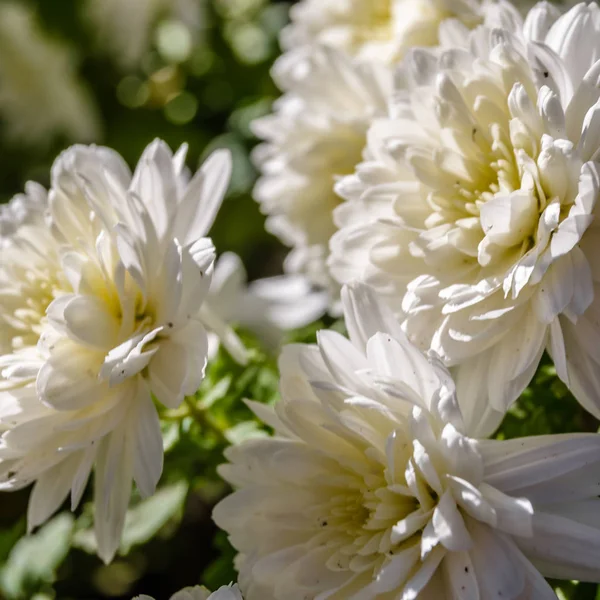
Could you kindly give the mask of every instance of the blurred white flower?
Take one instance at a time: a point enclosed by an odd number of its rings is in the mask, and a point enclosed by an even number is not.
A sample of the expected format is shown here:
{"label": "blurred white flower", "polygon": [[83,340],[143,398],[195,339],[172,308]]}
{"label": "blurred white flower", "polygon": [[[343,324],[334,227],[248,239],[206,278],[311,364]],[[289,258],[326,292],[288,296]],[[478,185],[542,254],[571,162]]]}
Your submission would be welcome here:
{"label": "blurred white flower", "polygon": [[359,58],[392,63],[399,58],[411,47],[436,45],[443,32],[439,30],[441,24],[451,19],[470,29],[480,24],[489,16],[495,13],[500,3],[516,14],[516,9],[511,9],[508,3],[485,0],[327,0],[303,0],[291,6],[291,23],[282,33],[282,46],[291,51],[318,43],[339,49]]}
{"label": "blurred white flower", "polygon": [[[6,263],[7,268],[0,268],[0,299],[2,303],[0,307],[0,356],[11,352],[14,347],[35,344],[40,332],[36,310],[43,312],[44,307],[35,307],[37,291],[37,286],[33,291],[29,289],[27,279],[22,280],[17,286],[12,281],[8,262],[19,264],[18,268],[35,270],[37,266],[45,264],[46,260],[38,255],[28,256],[10,248],[17,239],[26,239],[28,235],[36,236],[37,232],[45,229],[44,217],[47,206],[47,194],[45,189],[37,184],[30,182],[26,185],[26,193],[17,195],[7,205],[0,205],[0,264]],[[47,234],[43,232],[38,242],[42,248]],[[32,308],[34,315],[33,323],[27,317],[27,311],[31,314]],[[19,311],[21,316],[17,319],[10,317],[15,311]],[[18,238],[15,234],[20,227],[22,231]],[[30,340],[26,339],[30,334],[34,335]],[[9,251],[12,259],[8,260]],[[17,269],[16,264],[12,269]],[[24,326],[23,319],[27,322]]]}
{"label": "blurred white flower", "polygon": [[[243,600],[242,596],[237,585],[232,585],[228,586],[223,586],[213,594],[203,586],[187,587],[171,596],[170,600]],[[152,597],[145,595],[139,595],[132,600],[154,600]]]}
{"label": "blurred white flower", "polygon": [[87,0],[85,7],[87,17],[97,39],[102,48],[112,54],[117,62],[124,68],[135,68],[150,49],[157,24],[162,19],[174,19],[183,25],[190,36],[200,28],[203,16],[203,0]]}
{"label": "blurred white flower", "polygon": [[[188,183],[184,174],[185,146],[173,156],[165,144],[157,140],[146,149],[133,176],[118,154],[107,148],[75,146],[60,155],[53,167],[47,217],[22,223],[0,249],[0,319],[12,345],[0,359],[0,422],[4,431],[0,440],[0,489],[16,490],[36,481],[29,501],[28,524],[30,529],[45,521],[71,493],[72,508],[78,505],[93,466],[95,470],[95,525],[100,557],[109,562],[118,546],[134,479],[142,497],[153,493],[162,470],[163,448],[158,416],[151,394],[169,408],[177,407],[186,395],[194,393],[202,380],[209,346],[201,312],[209,288],[215,251],[207,234],[229,183],[231,160],[228,152],[216,151]],[[29,201],[17,197],[16,202],[42,204],[43,192],[35,186],[28,188]]]}
{"label": "blurred white flower", "polygon": [[425,356],[407,340],[393,315],[366,286],[357,285],[341,291],[350,340],[332,331],[320,332],[317,346],[287,346],[280,359],[282,399],[274,408],[250,402],[257,415],[276,430],[275,437],[249,441],[226,451],[230,463],[221,467],[222,476],[239,489],[215,507],[214,518],[238,551],[239,582],[246,600],[349,600],[490,598],[552,600],[557,597],[542,576],[590,581],[600,581],[600,535],[599,512],[600,437],[594,434],[540,436],[504,441],[473,439],[464,425],[450,375],[433,352]]}
{"label": "blurred white flower", "polygon": [[326,269],[327,243],[334,231],[332,211],[341,201],[332,190],[337,177],[351,173],[361,160],[368,126],[374,117],[386,114],[388,93],[391,86],[391,73],[385,66],[355,63],[337,51],[323,47],[317,47],[300,60],[295,56],[291,61],[284,55],[276,64],[273,74],[280,88],[288,93],[277,101],[274,114],[253,122],[253,131],[267,143],[257,147],[254,157],[263,175],[255,188],[255,198],[260,202],[262,211],[268,215],[266,228],[294,249],[285,261],[286,272],[306,274],[313,283],[328,287],[331,281]]}
{"label": "blurred white flower", "polygon": [[8,204],[0,205],[0,247],[9,245],[11,241],[11,237],[20,226],[36,223],[42,223],[47,206],[47,197],[46,190],[41,186],[32,182],[27,182],[25,193],[16,195]]}
{"label": "blurred white flower", "polygon": [[[272,277],[254,281],[248,284],[246,271],[240,257],[233,253],[225,253],[216,261],[210,289],[204,307],[206,311],[215,316],[221,324],[237,324],[253,332],[269,347],[273,349],[280,345],[284,332],[306,326],[322,316],[327,309],[328,299],[326,292],[313,290],[305,277],[298,275],[288,275]],[[231,338],[231,331],[215,327],[209,334],[209,355],[213,356],[217,351],[219,344]],[[234,357],[237,342],[235,337],[232,344],[225,346]]]}
{"label": "blurred white flower", "polygon": [[7,135],[21,143],[34,144],[45,143],[55,136],[63,136],[72,141],[92,141],[99,136],[99,122],[96,108],[91,97],[77,75],[75,55],[65,46],[45,33],[37,22],[34,12],[27,6],[13,2],[1,2],[0,7],[0,112]]}
{"label": "blurred white flower", "polygon": [[336,189],[347,201],[336,210],[335,219],[340,231],[332,238],[330,268],[339,283],[361,280],[373,285],[390,303],[411,338],[418,346],[435,350],[449,366],[459,365],[456,376],[460,401],[478,406],[470,415],[482,435],[494,430],[510,404],[530,382],[545,348],[551,353],[559,376],[568,384],[585,408],[600,417],[600,300],[595,293],[600,277],[600,232],[593,222],[600,185],[600,92],[597,85],[600,69],[600,8],[581,3],[556,21],[556,10],[546,3],[531,10],[520,36],[504,30],[480,28],[471,34],[468,47],[412,51],[403,63],[390,117],[374,123],[369,134],[370,159],[358,167],[356,174],[341,181]]}

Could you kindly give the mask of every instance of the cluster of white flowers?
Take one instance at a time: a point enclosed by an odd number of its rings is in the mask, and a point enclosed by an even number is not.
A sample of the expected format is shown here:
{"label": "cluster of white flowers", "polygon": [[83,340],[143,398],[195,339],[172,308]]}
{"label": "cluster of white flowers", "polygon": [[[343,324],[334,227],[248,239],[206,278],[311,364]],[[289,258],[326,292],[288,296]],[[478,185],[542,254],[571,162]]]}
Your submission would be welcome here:
{"label": "cluster of white flowers", "polygon": [[531,381],[546,350],[558,375],[587,410],[600,419],[600,231],[594,222],[600,187],[600,7],[580,4],[563,12],[542,1],[523,17],[507,2],[452,0],[304,0],[295,6],[274,74],[284,93],[273,114],[253,124],[264,143],[255,153],[262,172],[255,196],[268,216],[267,227],[293,249],[286,262],[287,275],[249,283],[240,257],[217,253],[208,234],[228,187],[232,163],[228,151],[216,150],[193,177],[185,167],[186,146],[174,153],[159,140],[147,147],[133,175],[115,151],[101,147],[73,146],[54,162],[49,190],[32,183],[0,211],[0,490],[16,490],[35,483],[29,500],[28,528],[42,524],[69,496],[75,509],[94,470],[95,530],[100,558],[110,562],[118,548],[133,484],[143,498],[153,493],[164,467],[158,403],[172,410],[197,391],[219,344],[243,365],[249,355],[231,323],[253,330],[266,346],[279,347],[283,331],[312,323],[329,307],[342,312],[348,336],[321,330],[316,345],[286,345],[279,359],[281,401],[271,407],[251,398],[246,404],[274,432],[228,448],[219,474],[235,491],[216,506],[213,516],[238,552],[239,583],[211,593],[205,588],[185,588],[170,600],[308,600],[549,600],[556,597],[546,578],[600,582],[600,435],[588,433],[545,435],[507,440],[490,439],[512,404]]}
{"label": "cluster of white flowers", "polygon": [[293,249],[285,267],[328,289],[334,306],[342,285],[342,304],[350,341],[332,332],[321,332],[316,347],[286,347],[280,361],[282,399],[272,410],[251,402],[257,416],[276,430],[274,438],[254,440],[230,449],[220,474],[238,490],[216,507],[214,516],[239,552],[240,584],[247,599],[545,598],[556,597],[543,577],[600,580],[598,502],[600,444],[596,435],[546,436],[502,442],[487,440],[534,375],[544,351],[552,357],[558,374],[588,411],[600,418],[600,326],[596,290],[600,280],[600,244],[593,216],[600,189],[600,8],[582,3],[564,12],[542,1],[522,17],[509,3],[343,0],[325,3],[305,0],[295,5],[274,75],[284,94],[272,115],[255,123],[255,132],[268,143],[256,151],[262,174],[255,195],[268,216],[268,227]]}
{"label": "cluster of white flowers", "polygon": [[339,230],[331,240],[330,270],[341,284],[357,279],[371,284],[387,299],[411,339],[423,349],[434,349],[448,366],[455,366],[460,400],[480,407],[472,413],[481,433],[493,432],[507,408],[530,382],[545,348],[552,357],[558,373],[587,410],[600,417],[600,337],[598,284],[600,239],[593,219],[600,186],[599,90],[600,10],[597,5],[580,4],[561,17],[549,4],[536,5],[518,31],[481,27],[469,35],[467,47],[444,46],[432,51],[413,49],[399,68],[396,92],[389,117],[373,123],[369,138],[369,158],[336,188],[347,201],[336,210],[335,220]]}

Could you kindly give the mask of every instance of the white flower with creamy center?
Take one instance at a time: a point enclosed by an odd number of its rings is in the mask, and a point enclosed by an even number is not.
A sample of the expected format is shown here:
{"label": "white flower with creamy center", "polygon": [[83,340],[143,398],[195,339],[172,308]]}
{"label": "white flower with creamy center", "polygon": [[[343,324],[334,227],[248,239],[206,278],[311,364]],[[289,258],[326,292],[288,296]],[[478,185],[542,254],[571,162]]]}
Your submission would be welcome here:
{"label": "white flower with creamy center", "polygon": [[592,434],[529,437],[506,441],[473,439],[464,425],[450,375],[434,354],[423,355],[405,336],[395,318],[367,286],[356,285],[341,292],[350,340],[332,331],[320,332],[317,346],[287,346],[280,360],[282,400],[272,408],[250,402],[257,415],[275,429],[275,437],[249,441],[226,451],[230,463],[221,467],[221,475],[239,489],[215,507],[214,517],[238,552],[239,583],[246,600],[415,600],[493,599],[516,600],[556,600],[554,592],[542,576],[600,582],[600,535],[598,486],[600,479],[600,437]]}
{"label": "white flower with creamy center", "polygon": [[77,75],[77,66],[74,52],[43,31],[36,21],[36,14],[24,3],[10,2],[0,2],[0,110],[7,135],[18,143],[47,144],[54,136],[64,136],[71,140],[92,141],[99,136],[99,118],[91,96]]}
{"label": "white flower with creamy center", "polygon": [[[314,43],[293,48],[277,61],[273,70],[273,77],[284,95],[275,103],[274,113],[253,122],[254,133],[265,142],[254,153],[255,161],[262,174],[253,193],[267,217],[266,228],[292,249],[285,263],[285,272],[306,274],[313,283],[329,289],[334,306],[339,298],[339,287],[332,279],[326,266],[329,240],[335,230],[331,213],[341,202],[333,187],[340,177],[351,174],[364,157],[367,130],[372,121],[387,114],[394,70],[384,60],[383,50],[375,43],[373,56],[354,55],[350,49],[318,36]],[[464,40],[470,28],[484,20],[503,25],[512,30],[522,26],[520,15],[506,2],[478,4],[458,1],[452,7],[435,12],[435,18],[424,17],[427,27],[436,33],[425,38],[394,36],[394,40],[404,40],[408,46],[436,43],[438,26],[443,13],[444,24],[440,30],[444,37]],[[330,13],[340,18],[342,13],[359,23],[369,23],[371,11],[378,14],[378,2],[337,2],[301,3],[294,6],[293,13],[322,15]],[[429,6],[428,2],[411,2],[409,7],[397,6],[398,22],[408,26],[406,19],[412,10]],[[380,42],[374,31],[366,29],[365,41]],[[461,14],[463,19],[450,18]]]}
{"label": "white flower with creamy center", "polygon": [[480,24],[489,16],[495,13],[499,3],[516,16],[516,10],[506,3],[485,0],[367,0],[303,0],[291,6],[291,24],[282,31],[282,45],[288,50],[302,49],[317,43],[340,49],[349,54],[364,59],[392,63],[403,56],[408,49],[415,46],[432,46],[438,43],[439,37],[444,35],[443,24],[451,19],[470,29]]}
{"label": "white flower with creamy center", "polygon": [[63,153],[54,164],[48,198],[38,186],[28,187],[29,200],[15,199],[33,212],[27,218],[14,205],[4,212],[23,219],[0,247],[0,322],[3,330],[0,360],[0,422],[4,431],[0,441],[0,489],[14,490],[36,481],[30,498],[28,520],[30,529],[42,523],[60,506],[70,492],[72,507],[78,504],[93,466],[95,470],[95,516],[99,555],[110,561],[118,545],[134,478],[141,495],[151,495],[162,472],[163,454],[158,415],[151,396],[170,408],[178,406],[185,396],[196,391],[203,377],[208,351],[206,326],[219,325],[219,332],[228,331],[203,303],[209,291],[215,251],[207,235],[228,185],[232,160],[226,151],[215,152],[188,183],[184,165],[185,146],[173,156],[165,144],[157,140],[146,149],[133,176],[119,156],[108,148],[76,146]]}
{"label": "white flower with creamy center", "polygon": [[283,56],[274,67],[274,76],[280,88],[287,92],[277,103],[273,114],[253,122],[253,130],[265,143],[257,148],[253,157],[263,173],[253,193],[268,217],[266,228],[293,249],[285,264],[286,272],[306,274],[312,282],[327,287],[331,282],[325,266],[328,240],[335,231],[332,218],[333,209],[341,202],[334,192],[334,184],[339,176],[350,174],[361,160],[366,141],[366,132],[372,119],[386,114],[388,97],[391,86],[391,72],[383,66],[355,63],[339,52],[323,47],[317,47],[300,59]]}
{"label": "white flower with creamy center", "polygon": [[529,383],[545,348],[552,354],[558,373],[586,408],[600,417],[600,333],[596,287],[600,281],[598,229],[593,222],[599,189],[600,111],[598,80],[600,69],[600,8],[580,4],[558,19],[550,5],[542,4],[531,10],[521,36],[482,27],[471,34],[468,48],[456,47],[411,51],[400,70],[391,117],[374,123],[369,134],[370,158],[336,188],[349,201],[339,207],[334,218],[340,230],[331,240],[331,272],[340,283],[358,280],[369,282],[388,300],[411,338],[422,348],[433,348],[449,366],[456,366],[460,402],[479,404],[470,414],[482,434],[493,430],[510,404]]}
{"label": "white flower with creamy center", "polygon": [[[209,590],[202,586],[191,587],[185,588],[171,596],[170,600],[243,600],[242,596],[237,585],[223,586],[215,592],[211,594]],[[134,598],[133,600],[155,600],[151,597],[146,595],[142,595]]]}

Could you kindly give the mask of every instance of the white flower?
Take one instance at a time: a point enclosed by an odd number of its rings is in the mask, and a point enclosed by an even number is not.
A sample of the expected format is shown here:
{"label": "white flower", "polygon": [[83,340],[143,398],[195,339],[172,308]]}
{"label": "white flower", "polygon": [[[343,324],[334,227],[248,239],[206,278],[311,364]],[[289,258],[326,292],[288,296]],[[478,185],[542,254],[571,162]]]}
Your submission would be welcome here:
{"label": "white flower", "polygon": [[87,0],[85,6],[87,17],[96,37],[104,50],[109,51],[123,68],[135,68],[151,48],[156,26],[161,18],[172,18],[179,22],[189,31],[190,35],[200,27],[204,2],[200,0]]}
{"label": "white flower", "polygon": [[307,274],[312,282],[327,287],[331,282],[325,266],[327,243],[334,231],[332,211],[341,201],[332,190],[337,176],[351,173],[361,160],[368,126],[373,118],[386,114],[388,90],[391,86],[391,73],[384,66],[354,63],[341,53],[324,47],[318,47],[299,60],[297,56],[290,60],[284,55],[276,64],[273,74],[279,85],[287,93],[276,102],[275,113],[252,123],[255,133],[268,143],[259,146],[254,156],[263,174],[255,189],[255,197],[268,217],[266,228],[294,250],[286,259],[286,272]]}
{"label": "white flower", "polygon": [[349,201],[339,207],[334,218],[340,230],[331,240],[331,272],[340,283],[358,280],[369,282],[388,300],[410,336],[421,348],[433,348],[449,366],[460,365],[456,374],[460,401],[478,406],[469,414],[483,435],[493,430],[510,404],[530,382],[545,348],[552,354],[559,376],[569,385],[585,408],[600,416],[600,328],[596,287],[600,281],[598,228],[593,222],[599,189],[600,113],[598,78],[600,71],[600,10],[596,4],[576,6],[558,20],[551,5],[542,4],[531,10],[521,35],[483,28],[471,33],[468,48],[455,47],[412,51],[404,61],[390,118],[375,122],[369,133],[371,159],[359,166],[356,174],[341,181],[336,190]]}
{"label": "white flower", "polygon": [[[283,332],[306,326],[322,316],[327,308],[328,299],[326,293],[313,290],[305,277],[298,275],[284,275],[257,280],[248,284],[246,271],[240,258],[235,253],[224,253],[216,262],[206,305],[222,324],[235,323],[244,327],[256,334],[269,348],[276,348],[281,342]],[[217,327],[209,335],[209,344],[211,356],[217,351],[218,345],[231,337],[230,331],[216,333]],[[227,348],[234,357],[236,341]]]}
{"label": "white flower", "polygon": [[[229,586],[223,586],[215,592],[211,594],[209,590],[202,586],[191,587],[185,588],[172,596],[170,600],[243,600],[242,596],[237,585],[231,585]],[[135,600],[153,600],[152,596],[142,595],[132,599]]]}
{"label": "white flower", "polygon": [[451,19],[470,29],[480,24],[489,16],[495,15],[499,3],[516,15],[516,10],[505,3],[486,0],[329,0],[302,0],[291,8],[291,25],[282,31],[282,45],[289,50],[302,49],[317,43],[340,49],[359,58],[392,63],[403,55],[410,47],[435,45],[444,33],[439,26]]}
{"label": "white flower", "polygon": [[15,196],[8,204],[0,205],[0,247],[7,246],[11,243],[11,237],[20,226],[42,222],[47,205],[47,201],[46,190],[41,186],[29,181],[26,185],[26,192]]}
{"label": "white flower", "polygon": [[[273,77],[284,94],[276,103],[274,113],[253,122],[253,129],[257,136],[266,142],[258,147],[253,156],[262,174],[253,192],[263,212],[268,215],[266,228],[293,249],[285,263],[285,272],[306,274],[312,282],[330,290],[333,304],[339,297],[339,288],[332,280],[326,266],[329,239],[334,232],[332,213],[341,201],[334,191],[334,184],[341,176],[350,174],[361,161],[366,144],[366,133],[373,119],[387,115],[393,75],[391,67],[385,65],[378,45],[371,59],[352,60],[344,50],[337,49],[325,39],[322,43],[303,45],[285,54],[274,64]],[[522,24],[520,18],[512,6],[504,2],[479,4],[459,0],[452,5],[459,15],[465,13],[463,22],[448,18],[444,25],[445,37],[465,39],[468,26],[474,26],[484,18],[495,24],[501,23],[513,30]],[[384,3],[378,2],[324,2],[295,4],[296,13],[322,15],[330,11],[339,17],[342,13],[359,23],[364,23],[364,14]],[[409,7],[396,7],[404,24],[410,8],[427,7],[429,3],[410,0]],[[454,12],[441,1],[440,14],[450,17]],[[437,34],[430,41],[422,40],[418,44],[433,44],[437,39]],[[418,43],[407,39],[407,45]],[[440,21],[436,16],[435,31]]]}
{"label": "white flower", "polygon": [[592,434],[529,437],[506,441],[472,439],[464,425],[451,377],[434,353],[424,355],[408,341],[391,312],[377,300],[369,288],[357,285],[341,291],[350,340],[332,331],[320,332],[317,346],[287,346],[280,360],[282,400],[273,408],[251,402],[256,414],[276,430],[275,437],[250,441],[226,451],[230,464],[222,466],[221,475],[239,489],[215,507],[214,518],[238,551],[239,582],[246,600],[359,600],[444,600],[463,599],[548,600],[557,598],[542,576],[600,582],[600,528],[599,519],[600,437]]}
{"label": "white flower", "polygon": [[97,111],[90,96],[77,76],[75,59],[70,50],[44,32],[36,22],[35,14],[29,7],[13,2],[2,2],[0,6],[0,109],[8,136],[22,143],[34,144],[47,142],[54,136],[63,136],[76,141],[90,141],[97,138],[99,126]]}
{"label": "white flower", "polygon": [[[27,278],[23,278],[17,283],[11,281],[8,264],[12,263],[13,272],[16,268],[35,270],[37,266],[45,264],[46,259],[36,253],[28,257],[18,249],[18,239],[25,243],[28,236],[36,236],[40,231],[40,238],[36,243],[41,247],[46,246],[47,238],[44,217],[47,206],[47,197],[46,190],[37,184],[30,182],[26,185],[26,193],[15,196],[10,203],[0,206],[0,264],[6,264],[6,268],[0,268],[0,355],[11,352],[14,347],[30,344],[35,344],[40,332],[38,314],[44,311],[47,301],[41,306],[34,307],[38,290],[35,284],[31,290]],[[20,311],[21,317],[16,320],[13,316],[15,311]],[[34,309],[34,318],[32,323],[28,317]],[[20,227],[22,233],[18,236],[14,235]],[[27,342],[26,337],[33,335]],[[9,249],[17,244],[14,250]],[[25,301],[28,306],[22,306]]]}
{"label": "white flower", "polygon": [[[231,162],[228,152],[216,151],[188,183],[184,172],[185,146],[173,156],[165,144],[157,140],[146,149],[133,176],[119,156],[108,148],[76,146],[63,153],[54,164],[47,205],[48,215],[20,225],[0,252],[0,320],[12,344],[0,358],[0,422],[4,431],[0,441],[0,489],[16,490],[36,481],[29,501],[28,522],[30,529],[45,521],[70,494],[73,509],[78,504],[93,466],[95,470],[95,523],[100,557],[110,561],[119,543],[133,479],[143,497],[153,493],[162,470],[163,454],[158,415],[151,394],[170,409],[179,405],[185,395],[195,393],[203,377],[209,347],[201,308],[208,292],[215,252],[207,233],[218,210],[229,181]],[[34,193],[42,204],[43,192],[36,186],[28,188],[30,199]]]}

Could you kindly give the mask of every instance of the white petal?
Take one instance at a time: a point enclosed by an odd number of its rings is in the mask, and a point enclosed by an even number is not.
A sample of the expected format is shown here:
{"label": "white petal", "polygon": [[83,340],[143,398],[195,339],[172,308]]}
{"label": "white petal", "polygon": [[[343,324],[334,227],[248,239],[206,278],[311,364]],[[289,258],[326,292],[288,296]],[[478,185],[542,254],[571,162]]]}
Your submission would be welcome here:
{"label": "white petal", "polygon": [[100,445],[95,471],[95,531],[98,547],[98,554],[103,561],[108,564],[113,558],[119,546],[131,493],[133,466],[133,455],[125,426],[121,426],[107,437]]}
{"label": "white petal", "polygon": [[600,438],[591,434],[567,434],[528,437],[499,442],[484,440],[479,442],[479,448],[484,461],[486,482],[509,495],[520,495],[531,498],[536,485],[558,478],[585,465],[589,468],[600,460]]}
{"label": "white petal", "polygon": [[222,149],[212,153],[189,183],[186,191],[178,207],[173,233],[184,247],[189,246],[201,238],[207,235],[215,219],[228,187],[231,174],[232,164],[231,154],[228,150]]}
{"label": "white petal", "polygon": [[336,332],[329,330],[323,330],[318,332],[317,337],[317,342],[321,355],[331,374],[339,384],[350,390],[357,392],[362,389],[364,384],[362,380],[356,373],[368,367],[367,358],[360,353],[350,341]]}
{"label": "white petal", "polygon": [[94,442],[85,450],[81,454],[80,462],[71,484],[71,510],[75,511],[80,502],[88,482],[93,464],[96,458],[97,448],[97,444]]}
{"label": "white petal", "polygon": [[494,509],[496,519],[495,528],[496,528],[516,536],[520,536],[531,537],[533,531],[532,520],[534,509],[528,498],[516,498],[504,494],[495,488],[483,482],[480,486],[480,491],[484,497]]}
{"label": "white petal", "polygon": [[78,453],[74,453],[52,468],[44,472],[37,480],[33,488],[29,501],[27,516],[28,531],[45,522],[61,505],[67,498],[80,457]]}
{"label": "white petal", "polygon": [[106,356],[99,375],[101,379],[108,379],[110,386],[113,387],[134,376],[146,368],[160,347],[156,345],[148,350],[145,350],[146,345],[150,344],[165,329],[161,326],[156,328],[149,332],[144,334],[140,334],[132,338],[127,340],[117,347],[111,350]]}
{"label": "white petal", "polygon": [[368,341],[374,334],[379,332],[386,333],[398,340],[406,338],[390,309],[381,302],[370,287],[363,284],[355,283],[343,287],[341,293],[345,319],[350,338],[356,347],[364,351]]}
{"label": "white petal", "polygon": [[481,598],[508,598],[515,599],[520,598],[526,587],[526,575],[518,550],[507,537],[496,533],[486,525],[470,520],[469,527],[473,540],[473,549],[469,553],[477,578]]}
{"label": "white petal", "polygon": [[422,353],[403,335],[399,339],[385,333],[377,333],[367,342],[367,357],[373,369],[385,376],[392,376],[408,386],[427,403],[427,408],[432,408],[429,404],[435,394],[440,390],[441,384],[436,371]]}
{"label": "white petal", "polygon": [[455,477],[450,476],[448,477],[451,490],[456,501],[466,513],[475,519],[495,527],[497,523],[497,516],[496,511],[483,495],[480,490],[468,482]]}
{"label": "white petal", "polygon": [[[268,312],[260,316],[282,330],[289,330],[303,327],[316,320],[325,313],[329,301],[327,293],[319,290],[313,291],[307,278],[303,276],[287,275],[263,279],[252,282],[248,287],[248,297],[258,299],[258,308]],[[242,311],[239,319],[242,323],[247,322],[247,318]]]}
{"label": "white petal", "polygon": [[145,385],[140,383],[138,396],[135,400],[135,410],[133,406],[129,417],[131,421],[131,435],[135,437],[135,456],[133,468],[133,476],[137,487],[142,497],[147,497],[153,494],[162,473],[163,463],[163,440],[157,411],[152,401],[150,394]]}
{"label": "white petal", "polygon": [[413,545],[404,549],[392,557],[388,564],[377,573],[374,581],[361,591],[356,597],[367,598],[376,598],[379,594],[383,594],[387,592],[394,592],[404,585],[410,573],[418,563],[420,558],[419,545]]}
{"label": "white petal", "polygon": [[41,401],[58,410],[74,410],[87,407],[100,400],[107,392],[106,385],[99,381],[99,374],[102,356],[69,342],[65,342],[57,345],[54,349],[50,358],[40,370],[37,379],[37,388]]}
{"label": "white petal", "polygon": [[462,600],[481,600],[475,570],[468,552],[449,552],[444,559],[443,565],[447,580],[453,596]]}
{"label": "white petal", "polygon": [[504,417],[504,413],[493,408],[488,400],[488,373],[495,349],[491,349],[462,364],[455,369],[456,393],[465,423],[465,432],[473,438],[483,438],[491,435],[498,427]]}
{"label": "white petal", "polygon": [[159,401],[167,407],[174,409],[180,405],[186,394],[186,383],[188,375],[188,363],[186,349],[182,346],[170,340],[163,340],[159,348],[148,367],[148,377],[151,389]]}
{"label": "white petal", "polygon": [[418,597],[420,592],[425,588],[438,568],[446,553],[444,549],[438,547],[429,554],[416,574],[407,582],[402,591],[402,595],[398,596],[399,600],[414,600]]}
{"label": "white petal", "polygon": [[516,538],[517,543],[527,556],[540,565],[540,569],[543,575],[563,579],[575,579],[585,581],[597,581],[600,576],[600,529],[580,524],[573,520],[556,515],[537,513],[533,519],[534,534],[532,538]]}
{"label": "white petal", "polygon": [[438,504],[434,511],[432,522],[440,543],[451,551],[466,551],[470,549],[472,545],[472,541],[463,519],[457,507],[451,492],[446,491],[440,499]]}
{"label": "white petal", "polygon": [[510,334],[505,335],[495,346],[494,352],[489,364],[488,379],[488,391],[491,405],[496,411],[503,412],[514,402],[530,381],[542,355],[545,345],[547,330],[546,326],[538,321],[534,313],[530,310]]}
{"label": "white petal", "polygon": [[113,347],[119,331],[119,324],[115,315],[111,313],[107,304],[94,296],[80,295],[71,299],[64,308],[64,320],[70,337],[75,340],[94,348],[107,350]]}
{"label": "white petal", "polygon": [[218,336],[220,342],[231,355],[240,365],[246,365],[249,359],[248,352],[240,338],[229,325],[219,318],[217,312],[213,310],[209,303],[205,303],[200,309],[199,318],[208,330]]}

